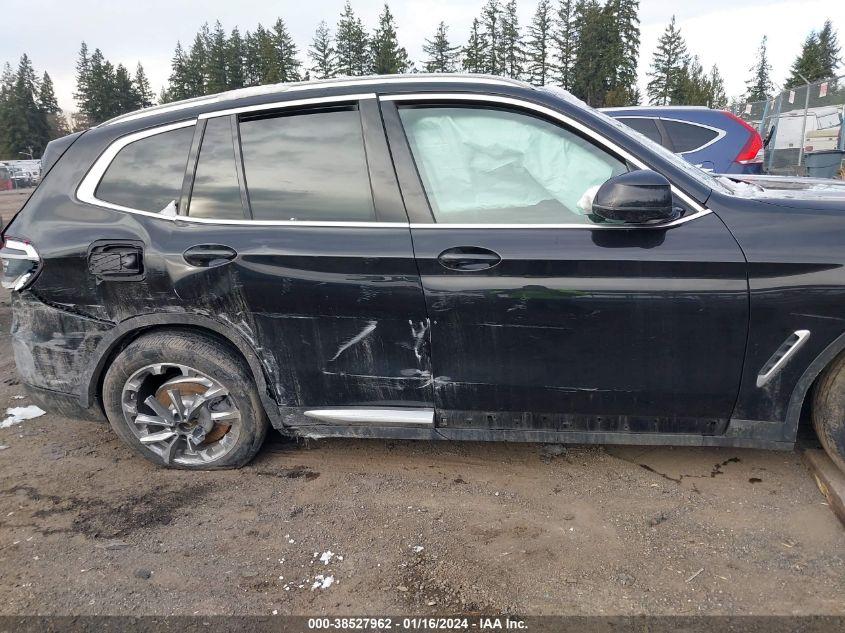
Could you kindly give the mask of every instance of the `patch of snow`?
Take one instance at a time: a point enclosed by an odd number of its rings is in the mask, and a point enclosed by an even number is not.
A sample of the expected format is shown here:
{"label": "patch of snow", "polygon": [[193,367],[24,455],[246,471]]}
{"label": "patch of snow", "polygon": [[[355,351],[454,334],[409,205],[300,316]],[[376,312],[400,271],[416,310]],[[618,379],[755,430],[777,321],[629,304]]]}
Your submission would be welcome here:
{"label": "patch of snow", "polygon": [[333,584],[334,580],[334,576],[324,576],[321,574],[315,576],[314,582],[312,585],[311,590],[320,589],[327,589]]}
{"label": "patch of snow", "polygon": [[324,565],[328,565],[334,555],[334,553],[329,550],[321,554],[319,559]]}
{"label": "patch of snow", "polygon": [[423,551],[424,547],[419,545],[413,547],[413,551],[416,553]]}
{"label": "patch of snow", "polygon": [[592,213],[592,207],[595,196],[601,185],[596,185],[587,189],[578,201],[576,206],[587,214]]}
{"label": "patch of snow", "polygon": [[178,215],[178,212],[175,200],[171,200],[159,213],[161,216],[170,217],[174,217]]}
{"label": "patch of snow", "polygon": [[0,422],[0,428],[7,428],[19,424],[24,421],[42,416],[47,412],[35,405],[29,405],[24,407],[14,407],[6,409],[6,418]]}

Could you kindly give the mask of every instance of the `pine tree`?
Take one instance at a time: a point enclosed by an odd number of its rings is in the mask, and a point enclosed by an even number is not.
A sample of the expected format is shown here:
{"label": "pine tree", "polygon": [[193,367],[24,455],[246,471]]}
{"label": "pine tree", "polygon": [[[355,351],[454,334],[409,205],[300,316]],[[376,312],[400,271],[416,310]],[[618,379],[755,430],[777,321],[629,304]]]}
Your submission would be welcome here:
{"label": "pine tree", "polygon": [[371,72],[378,75],[395,74],[407,72],[410,62],[405,49],[399,45],[393,16],[386,2],[380,15],[378,25],[370,41],[370,48]]}
{"label": "pine tree", "polygon": [[8,131],[12,124],[13,106],[14,108],[12,95],[16,78],[10,64],[6,62],[0,75],[0,159],[7,158],[12,158],[12,151],[8,141]]}
{"label": "pine tree", "polygon": [[81,104],[81,109],[87,116],[90,124],[99,124],[111,118],[117,110],[115,88],[115,73],[113,65],[105,59],[100,49],[96,48],[90,58],[90,70],[87,87],[89,94],[86,104]]}
{"label": "pine tree", "polygon": [[483,71],[493,75],[503,74],[504,66],[501,57],[502,43],[501,45],[502,10],[498,0],[488,0],[483,8],[480,21],[484,35],[483,39],[485,63]]}
{"label": "pine tree", "polygon": [[577,5],[576,22],[579,42],[573,67],[573,83],[571,89],[572,93],[594,107],[600,107],[604,105],[606,94],[615,75],[617,58],[614,54],[617,50],[614,26],[610,13],[595,0],[587,0]]}
{"label": "pine tree", "polygon": [[831,21],[827,18],[818,36],[821,62],[823,74],[821,78],[828,78],[836,75],[836,71],[842,60],[839,55],[841,50],[838,41],[838,37],[836,32],[833,28]]}
{"label": "pine tree", "polygon": [[259,23],[254,34],[252,39],[253,53],[255,60],[255,70],[256,74],[254,84],[258,85],[278,83],[280,80],[280,75],[277,60],[277,54],[272,33],[266,29]]}
{"label": "pine tree", "polygon": [[277,69],[279,82],[296,82],[301,80],[300,70],[302,65],[298,58],[298,49],[282,18],[278,18],[274,25],[273,30],[272,39],[275,52],[275,64]]}
{"label": "pine tree", "polygon": [[253,86],[260,83],[260,67],[259,46],[255,35],[247,31],[244,36],[243,52],[244,60],[243,66],[244,82],[244,86]]}
{"label": "pine tree", "polygon": [[331,33],[325,19],[319,23],[317,28],[311,45],[308,50],[308,55],[312,62],[311,71],[317,79],[328,79],[334,77],[336,73],[336,52],[334,48]]}
{"label": "pine tree", "polygon": [[0,117],[0,136],[3,140],[3,152],[11,158],[19,159],[25,156],[40,156],[50,139],[50,130],[46,112],[40,106],[38,99],[40,88],[38,80],[28,55],[22,54],[16,73],[4,72],[3,85],[3,105]]}
{"label": "pine tree", "polygon": [[523,73],[524,51],[518,20],[516,0],[508,0],[504,7],[501,18],[501,51],[499,55],[502,66],[502,75],[516,79],[520,79]]}
{"label": "pine tree", "polygon": [[710,84],[697,56],[686,59],[684,65],[670,97],[670,104],[675,105],[706,105],[710,97]]}
{"label": "pine tree", "polygon": [[481,73],[485,72],[486,66],[486,51],[487,45],[484,34],[481,30],[481,26],[479,21],[476,17],[472,23],[469,40],[467,44],[463,49],[463,58],[462,65],[464,70],[470,73]]}
{"label": "pine tree", "polygon": [[59,138],[70,133],[64,113],[59,106],[55,95],[53,82],[49,75],[45,70],[40,82],[39,92],[37,102],[40,109],[44,114],[48,125],[49,135],[49,140]]}
{"label": "pine tree", "polygon": [[757,60],[750,69],[752,76],[746,83],[747,88],[746,101],[760,101],[768,99],[773,89],[773,85],[770,78],[771,66],[768,61],[767,44],[767,36],[763,36],[756,58]]}
{"label": "pine tree", "polygon": [[42,77],[40,84],[38,100],[39,107],[47,114],[57,114],[62,112],[58,105],[54,90],[54,86],[49,74],[45,71]]}
{"label": "pine tree", "polygon": [[155,96],[153,92],[148,79],[143,68],[142,64],[138,61],[134,79],[134,85],[138,98],[138,103],[140,108],[146,108],[153,105]]}
{"label": "pine tree", "polygon": [[205,94],[215,94],[226,90],[229,85],[226,68],[227,64],[227,45],[226,36],[221,23],[217,20],[208,40],[204,63]]}
{"label": "pine tree", "polygon": [[368,39],[361,20],[355,16],[349,1],[347,0],[337,26],[335,38],[338,64],[338,74],[346,76],[358,76],[367,74],[370,67]]}
{"label": "pine tree", "polygon": [[578,31],[576,25],[576,2],[572,0],[559,0],[556,16],[557,17],[555,31],[553,38],[553,58],[556,75],[555,79],[560,86],[567,90],[571,90],[573,85],[573,68],[577,52],[578,38]]}
{"label": "pine tree", "polygon": [[785,83],[785,88],[793,88],[798,86],[802,86],[807,82],[813,82],[826,76],[823,66],[822,57],[818,34],[814,30],[806,38],[802,46],[801,52],[792,64],[789,77]]}
{"label": "pine tree", "polygon": [[115,70],[115,80],[114,84],[115,96],[115,104],[114,109],[109,115],[116,116],[140,108],[140,96],[137,91],[132,78],[124,65],[118,64]]}
{"label": "pine tree", "polygon": [[424,64],[425,72],[434,73],[448,73],[455,72],[457,65],[460,52],[460,47],[456,46],[451,46],[447,34],[448,28],[442,20],[438,26],[433,39],[426,39],[423,47],[423,51],[428,57]]}
{"label": "pine tree", "polygon": [[211,38],[208,25],[204,24],[199,32],[195,37],[194,41],[186,58],[185,68],[187,83],[186,87],[189,97],[196,97],[206,94],[206,75],[208,50]]}
{"label": "pine tree", "polygon": [[528,28],[528,36],[526,50],[528,78],[532,84],[542,86],[550,82],[552,73],[552,54],[551,50],[554,26],[553,21],[553,12],[550,0],[539,0],[536,9],[532,22]]}
{"label": "pine tree", "polygon": [[727,105],[728,101],[726,95],[724,85],[724,81],[717,66],[713,64],[708,79],[708,92],[707,101],[705,105],[709,108],[714,109],[724,109]]}
{"label": "pine tree", "polygon": [[683,76],[684,65],[687,59],[686,45],[679,29],[676,28],[675,16],[672,16],[669,24],[659,39],[657,48],[653,55],[647,88],[649,98],[652,104],[659,105],[666,105],[670,103],[672,93]]}
{"label": "pine tree", "polygon": [[225,60],[227,84],[227,89],[238,89],[245,86],[245,78],[244,59],[245,55],[244,46],[244,42],[237,27],[232,30],[227,42],[225,54]]}
{"label": "pine tree", "polygon": [[85,105],[90,99],[89,85],[90,73],[90,59],[86,43],[82,42],[76,66],[76,89],[73,96],[77,103],[81,114],[84,116],[88,116]]}
{"label": "pine tree", "polygon": [[176,101],[188,98],[192,96],[191,89],[191,82],[189,68],[189,62],[180,42],[178,41],[171,62],[171,74],[169,78],[169,88],[166,95],[168,101]]}
{"label": "pine tree", "polygon": [[607,3],[612,9],[615,25],[614,34],[616,53],[618,57],[615,82],[611,89],[616,95],[614,105],[622,106],[636,104],[639,100],[639,95],[637,87],[640,38],[639,15],[639,0],[611,0]]}

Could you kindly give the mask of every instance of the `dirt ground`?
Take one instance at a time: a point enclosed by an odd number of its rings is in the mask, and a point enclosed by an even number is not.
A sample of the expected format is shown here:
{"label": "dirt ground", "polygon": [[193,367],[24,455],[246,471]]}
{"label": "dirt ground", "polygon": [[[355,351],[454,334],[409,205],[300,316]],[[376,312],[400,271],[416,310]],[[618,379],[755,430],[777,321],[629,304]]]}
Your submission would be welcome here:
{"label": "dirt ground", "polygon": [[[629,447],[543,447],[535,445],[338,440],[300,444],[285,442],[274,432],[255,461],[238,472],[194,473],[158,469],[125,449],[106,425],[68,420],[49,414],[0,431],[0,614],[360,614],[448,613],[465,612],[540,614],[845,614],[845,532],[823,500],[797,452]],[[0,313],[0,408],[29,404],[17,382],[9,340],[8,294],[4,291]],[[0,213],[7,219],[23,196],[0,194]]]}

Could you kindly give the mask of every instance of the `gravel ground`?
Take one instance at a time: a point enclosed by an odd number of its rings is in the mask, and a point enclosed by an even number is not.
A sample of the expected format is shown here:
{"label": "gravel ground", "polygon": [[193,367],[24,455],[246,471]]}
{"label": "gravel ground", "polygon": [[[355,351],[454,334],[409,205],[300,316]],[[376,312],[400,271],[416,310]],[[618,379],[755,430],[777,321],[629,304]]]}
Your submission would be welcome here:
{"label": "gravel ground", "polygon": [[[542,447],[537,445],[336,440],[297,444],[273,434],[253,464],[236,472],[196,473],[158,469],[125,449],[106,425],[69,420],[48,414],[0,431],[0,614],[349,614],[469,612],[539,614],[845,614],[845,531],[829,510],[796,452],[642,447]],[[29,404],[17,382],[10,348],[8,293],[0,306],[0,408]],[[13,193],[0,195],[0,214],[6,218],[24,198]]]}

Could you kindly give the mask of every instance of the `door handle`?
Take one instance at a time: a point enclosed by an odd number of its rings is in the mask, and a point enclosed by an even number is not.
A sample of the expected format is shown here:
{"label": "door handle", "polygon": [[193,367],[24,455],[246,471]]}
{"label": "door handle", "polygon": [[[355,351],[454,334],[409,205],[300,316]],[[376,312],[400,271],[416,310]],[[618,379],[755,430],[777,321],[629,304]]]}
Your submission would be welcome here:
{"label": "door handle", "polygon": [[501,256],[495,252],[486,248],[467,246],[449,248],[444,251],[438,256],[438,260],[442,266],[451,270],[466,271],[476,271],[488,269],[495,267],[501,260]]}
{"label": "door handle", "polygon": [[183,254],[183,258],[189,265],[199,267],[215,267],[226,263],[237,257],[237,251],[228,246],[215,244],[202,244],[187,249]]}

